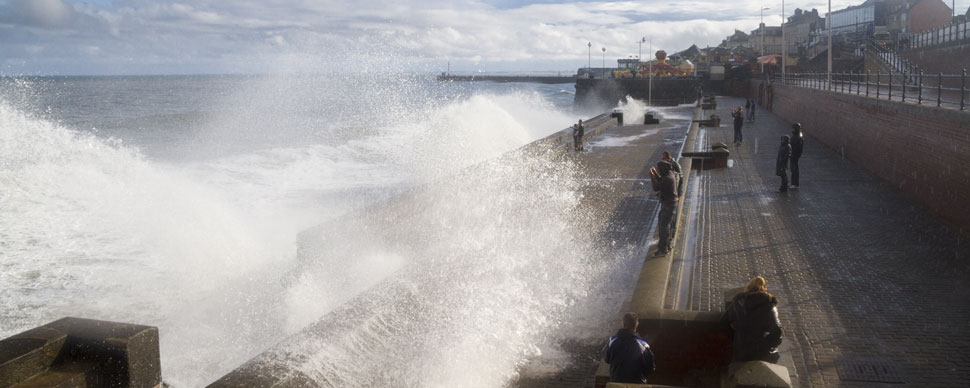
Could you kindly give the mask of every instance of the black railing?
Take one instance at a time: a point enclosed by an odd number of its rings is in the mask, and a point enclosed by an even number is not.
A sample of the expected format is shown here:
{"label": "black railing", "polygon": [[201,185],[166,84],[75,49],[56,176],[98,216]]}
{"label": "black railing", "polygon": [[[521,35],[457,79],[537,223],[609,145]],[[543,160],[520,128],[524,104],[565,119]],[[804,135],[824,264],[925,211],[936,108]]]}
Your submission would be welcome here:
{"label": "black railing", "polygon": [[[968,88],[967,72],[964,68],[961,74],[925,74],[921,71],[915,74],[890,72],[886,73],[855,72],[839,73],[831,73],[831,77],[826,73],[788,73],[784,83],[788,85],[832,91],[903,102],[921,104],[934,104],[938,107],[957,109],[965,111],[970,103],[970,94]],[[944,87],[945,83],[949,85],[960,85]]]}

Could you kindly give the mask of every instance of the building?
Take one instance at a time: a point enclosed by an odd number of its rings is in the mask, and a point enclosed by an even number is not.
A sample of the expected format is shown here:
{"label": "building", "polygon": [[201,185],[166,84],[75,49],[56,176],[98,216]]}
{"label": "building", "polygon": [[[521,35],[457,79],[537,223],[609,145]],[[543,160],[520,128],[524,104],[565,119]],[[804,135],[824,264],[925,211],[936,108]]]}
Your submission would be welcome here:
{"label": "building", "polygon": [[635,71],[639,68],[640,60],[637,58],[619,58],[618,61],[618,69],[631,69]]}
{"label": "building", "polygon": [[872,28],[871,26],[885,26],[886,0],[867,0],[862,4],[831,12],[830,14],[826,14],[825,21],[825,29],[831,28],[833,34],[856,33]]}
{"label": "building", "polygon": [[921,0],[910,6],[900,13],[903,17],[903,27],[902,32],[919,33],[939,28],[951,23],[953,9],[941,0]]}
{"label": "building", "polygon": [[753,49],[760,55],[761,53],[768,54],[780,54],[782,50],[781,49],[783,43],[781,26],[766,26],[762,22],[759,28],[752,31],[750,40],[753,44]]}
{"label": "building", "polygon": [[786,51],[789,56],[801,55],[805,55],[805,49],[811,40],[813,30],[823,27],[824,19],[819,16],[817,9],[813,9],[809,12],[796,8],[793,16],[789,17],[784,26],[785,32]]}
{"label": "building", "polygon": [[718,47],[722,47],[730,49],[736,49],[742,47],[752,48],[755,44],[750,40],[750,36],[739,30],[735,30],[734,34],[728,37],[724,40],[722,42]]}
{"label": "building", "polygon": [[866,36],[871,35],[874,28],[884,26],[892,33],[912,33],[930,30],[950,23],[952,9],[942,0],[866,0],[864,3],[833,12],[825,17],[825,28],[831,26],[833,34],[862,33]]}

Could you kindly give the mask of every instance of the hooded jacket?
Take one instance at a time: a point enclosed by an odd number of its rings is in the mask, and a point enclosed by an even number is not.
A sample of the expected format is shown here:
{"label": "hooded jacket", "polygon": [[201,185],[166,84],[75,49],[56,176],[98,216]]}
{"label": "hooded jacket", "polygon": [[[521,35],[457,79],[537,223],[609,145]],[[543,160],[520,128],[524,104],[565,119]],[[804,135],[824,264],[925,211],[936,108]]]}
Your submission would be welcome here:
{"label": "hooded jacket", "polygon": [[655,370],[654,356],[646,340],[638,336],[633,330],[622,328],[610,337],[608,345],[604,348],[604,359],[610,366],[610,382],[645,384],[649,375]]}
{"label": "hooded jacket", "polygon": [[722,322],[726,325],[734,324],[733,362],[758,360],[767,361],[772,361],[772,354],[777,352],[777,348],[782,342],[782,330],[776,307],[778,303],[777,299],[765,292],[750,292],[736,295],[722,317]]}
{"label": "hooded jacket", "polygon": [[792,148],[789,142],[789,136],[783,136],[781,145],[778,152],[776,163],[776,174],[779,176],[786,174],[789,162],[792,152]]}
{"label": "hooded jacket", "polygon": [[798,159],[802,154],[804,141],[803,140],[803,135],[801,131],[796,129],[793,129],[790,142],[791,143],[792,153],[791,158]]}

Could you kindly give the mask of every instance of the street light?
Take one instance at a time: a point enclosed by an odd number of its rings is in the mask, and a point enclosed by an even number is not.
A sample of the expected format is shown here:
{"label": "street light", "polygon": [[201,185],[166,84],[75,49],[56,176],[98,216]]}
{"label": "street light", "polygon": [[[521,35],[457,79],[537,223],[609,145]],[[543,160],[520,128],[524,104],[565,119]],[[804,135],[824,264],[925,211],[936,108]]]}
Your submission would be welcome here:
{"label": "street light", "polygon": [[587,78],[591,78],[591,42],[588,42],[588,59],[587,74]]}
{"label": "street light", "polygon": [[786,74],[785,70],[787,53],[787,42],[785,32],[786,17],[785,12],[785,4],[784,0],[782,0],[782,20],[781,24],[782,36],[782,71],[781,69],[782,77],[782,83],[784,83]]}
{"label": "street light", "polygon": [[832,31],[833,27],[831,9],[831,0],[828,0],[828,13],[825,22],[827,26],[828,33],[827,56],[827,70],[826,85],[827,91],[831,86],[832,60]]}
{"label": "street light", "polygon": [[[764,7],[760,9],[761,15],[760,31],[761,39],[761,56],[763,57],[765,54],[764,49],[765,51],[764,44],[765,40],[764,35],[764,28],[763,15],[763,11],[767,10],[771,10],[770,9],[769,7]],[[761,69],[762,75],[764,72],[764,65],[765,64],[761,63]]]}
{"label": "street light", "polygon": [[640,69],[640,65],[642,61],[642,43],[646,42],[646,38],[642,37],[641,39],[637,41],[638,45],[638,54],[637,59],[638,59],[636,67],[634,71],[634,78],[637,78]]}
{"label": "street light", "polygon": [[[653,59],[648,60],[648,71],[649,75],[648,82],[648,106],[652,106],[652,84],[653,80],[652,63]],[[649,41],[649,55],[654,58],[654,53],[652,49],[652,37]]]}
{"label": "street light", "polygon": [[602,48],[603,56],[603,60],[602,64],[603,68],[602,76],[605,80],[606,77],[605,76],[606,67],[605,69],[605,56],[606,48],[604,47]]}

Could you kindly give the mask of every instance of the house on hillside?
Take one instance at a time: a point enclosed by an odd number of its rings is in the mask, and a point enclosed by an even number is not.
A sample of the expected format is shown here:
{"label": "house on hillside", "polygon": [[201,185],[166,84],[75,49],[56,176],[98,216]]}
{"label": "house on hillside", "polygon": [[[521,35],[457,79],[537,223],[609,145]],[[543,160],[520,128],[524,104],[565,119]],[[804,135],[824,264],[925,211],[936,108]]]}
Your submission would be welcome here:
{"label": "house on hillside", "polygon": [[768,54],[780,54],[783,42],[782,37],[782,30],[781,26],[767,26],[763,23],[761,23],[759,28],[752,31],[750,38],[752,43],[752,48],[760,55],[761,53]]}
{"label": "house on hillside", "polygon": [[952,17],[953,11],[943,0],[897,0],[893,1],[887,0],[891,6],[887,7],[887,25],[891,32],[916,33],[932,30],[950,24]]}

